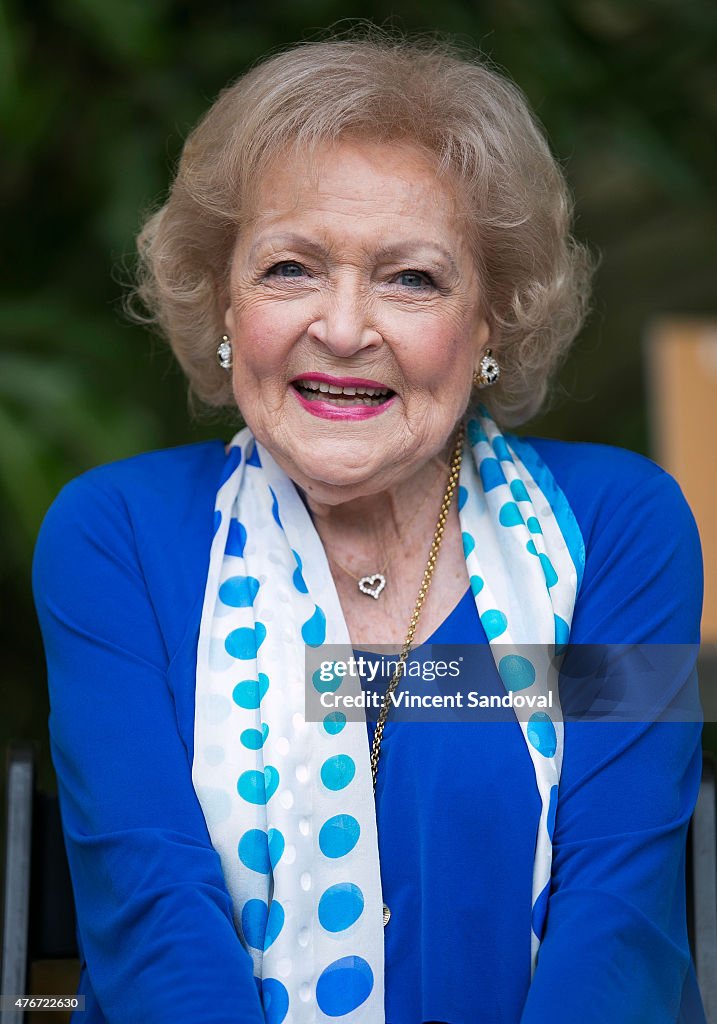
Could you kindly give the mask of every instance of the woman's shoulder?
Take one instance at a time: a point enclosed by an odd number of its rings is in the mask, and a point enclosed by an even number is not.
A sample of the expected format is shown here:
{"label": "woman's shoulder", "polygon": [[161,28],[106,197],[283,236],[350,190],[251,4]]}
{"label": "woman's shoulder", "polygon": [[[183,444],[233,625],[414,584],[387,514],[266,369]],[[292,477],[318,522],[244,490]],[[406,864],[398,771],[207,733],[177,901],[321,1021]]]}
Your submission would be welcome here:
{"label": "woman's shoulder", "polygon": [[563,481],[569,485],[584,483],[589,480],[600,490],[605,490],[627,481],[633,486],[657,479],[668,478],[674,480],[666,470],[648,456],[626,448],[605,443],[561,440],[529,435],[516,438],[518,444],[529,445],[534,451],[537,458],[550,469],[559,484]]}
{"label": "woman's shoulder", "polygon": [[220,473],[225,459],[224,442],[219,439],[204,441],[146,451],[92,467],[79,474],[68,482],[63,489],[80,489],[91,488],[122,495],[130,499],[134,491],[143,494],[154,492],[166,493],[167,487],[187,489],[204,481],[210,482]]}
{"label": "woman's shoulder", "polygon": [[225,459],[224,442],[219,439],[211,440],[147,451],[92,467],[71,478],[61,489],[48,510],[56,516],[64,510],[75,518],[85,504],[113,503],[134,516],[151,515],[156,507],[175,507],[209,493],[214,486],[214,495]]}
{"label": "woman's shoulder", "polygon": [[[692,642],[698,634],[702,596],[702,553],[698,527],[687,499],[675,477],[649,457],[621,447],[591,442],[561,441],[533,436],[518,439],[516,449],[520,457],[534,462],[531,468],[552,478],[562,494],[581,535],[585,574],[580,573],[582,600],[577,617],[583,636],[596,636],[616,642],[649,638],[654,642]],[[586,632],[586,616],[593,632]]]}
{"label": "woman's shoulder", "polygon": [[666,515],[676,528],[694,529],[694,517],[680,485],[673,475],[648,456],[626,448],[598,442],[568,441],[533,436],[517,437],[516,447],[520,457],[532,464],[528,468],[547,471],[564,495],[579,522],[584,535],[600,525],[623,526],[637,515],[643,526],[651,521],[656,522]]}
{"label": "woman's shoulder", "polygon": [[34,572],[57,563],[63,571],[71,566],[92,564],[101,553],[111,553],[116,563],[150,566],[153,561],[169,558],[181,550],[184,562],[192,561],[191,552],[202,553],[211,540],[215,498],[226,458],[223,440],[218,439],[149,451],[93,467],[72,478],[62,487],[43,517],[35,547]]}
{"label": "woman's shoulder", "polygon": [[[147,621],[157,619],[167,651],[176,651],[196,613],[195,605],[202,595],[201,581],[206,575],[214,523],[215,496],[226,464],[224,444],[220,439],[145,452],[94,467],[71,479],[60,491],[44,516],[35,545],[32,566],[32,584],[37,610],[46,622],[49,614],[104,629],[111,617],[136,616],[135,629],[151,632]],[[147,608],[149,618],[143,619],[138,609]],[[135,611],[122,607],[129,600]]]}

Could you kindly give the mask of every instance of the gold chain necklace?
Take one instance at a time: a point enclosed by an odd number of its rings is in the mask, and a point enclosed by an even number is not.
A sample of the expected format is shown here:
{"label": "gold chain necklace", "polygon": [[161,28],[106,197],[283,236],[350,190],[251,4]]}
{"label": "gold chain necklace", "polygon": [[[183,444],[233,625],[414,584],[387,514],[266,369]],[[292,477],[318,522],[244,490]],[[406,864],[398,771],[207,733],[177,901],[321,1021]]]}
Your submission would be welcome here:
{"label": "gold chain necklace", "polygon": [[[386,558],[381,569],[374,573],[357,576],[338,560],[335,556],[330,555],[331,561],[346,574],[356,581],[359,591],[375,599],[379,598],[387,583],[386,570],[390,562],[390,557]],[[404,533],[410,527],[425,504],[430,494],[428,490],[425,497],[419,504],[415,511],[403,528]]]}
{"label": "gold chain necklace", "polygon": [[[384,695],[375,730],[370,755],[373,784],[373,791],[375,797],[378,767],[382,737],[390,705],[390,698],[403,674],[408,655],[433,575],[453,496],[458,480],[462,458],[465,424],[460,424],[451,460],[449,477],[440,510],[437,523],[422,580],[397,667]],[[383,923],[385,927],[390,917],[390,910],[384,902],[383,907]]]}

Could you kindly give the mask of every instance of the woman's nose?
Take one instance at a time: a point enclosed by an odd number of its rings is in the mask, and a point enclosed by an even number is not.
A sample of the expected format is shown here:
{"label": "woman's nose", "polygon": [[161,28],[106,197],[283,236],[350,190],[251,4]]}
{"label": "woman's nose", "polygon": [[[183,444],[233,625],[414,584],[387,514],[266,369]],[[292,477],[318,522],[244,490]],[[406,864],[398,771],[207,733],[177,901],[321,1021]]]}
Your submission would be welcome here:
{"label": "woman's nose", "polygon": [[308,328],[308,333],[311,338],[321,343],[337,355],[347,357],[363,349],[377,347],[383,343],[383,337],[375,324],[371,313],[370,302],[357,286],[343,285],[324,297],[323,308],[317,311],[317,315]]}

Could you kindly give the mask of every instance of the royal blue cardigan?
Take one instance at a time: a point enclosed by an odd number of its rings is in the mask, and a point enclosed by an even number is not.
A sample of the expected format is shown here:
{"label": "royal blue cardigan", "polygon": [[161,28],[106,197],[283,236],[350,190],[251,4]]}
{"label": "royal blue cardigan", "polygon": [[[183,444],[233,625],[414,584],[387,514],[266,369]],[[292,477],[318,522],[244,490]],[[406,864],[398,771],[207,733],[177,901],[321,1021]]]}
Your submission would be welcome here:
{"label": "royal blue cardigan", "polygon": [[[196,645],[212,534],[215,495],[225,461],[224,441],[217,440],[143,454],[90,470],[65,486],[44,518],[35,550],[32,584],[48,662],[51,746],[76,905],[86,1011],[72,1018],[85,1024],[279,1024],[253,980],[251,958],[235,932],[230,899],[192,782]],[[382,887],[393,914],[385,932],[386,1024],[577,1024],[705,1024],[685,926],[685,837],[700,782],[701,724],[565,722],[565,751],[554,836],[552,881],[545,934],[534,979],[530,979],[530,915],[534,838],[524,821],[538,821],[540,805],[530,758],[516,721],[490,724],[391,722],[384,733],[376,798]],[[644,456],[610,446],[526,438],[537,457],[548,466],[574,513],[586,557],[570,635],[575,644],[698,644],[702,597],[702,563],[698,533],[690,510],[675,480]],[[433,642],[487,643],[470,590],[431,637]]]}

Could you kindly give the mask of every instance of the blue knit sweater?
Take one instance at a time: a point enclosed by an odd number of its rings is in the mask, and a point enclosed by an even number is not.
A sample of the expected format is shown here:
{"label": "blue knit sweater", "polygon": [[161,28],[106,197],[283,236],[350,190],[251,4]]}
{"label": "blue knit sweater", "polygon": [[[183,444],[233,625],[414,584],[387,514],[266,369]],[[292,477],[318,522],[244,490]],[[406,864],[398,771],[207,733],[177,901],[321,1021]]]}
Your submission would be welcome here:
{"label": "blue knit sweater", "polygon": [[[226,456],[220,439],[141,455],[91,470],[67,484],[50,508],[39,533],[33,569],[35,599],[46,650],[51,707],[49,729],[77,910],[86,1011],[72,1018],[85,1024],[281,1024],[261,1002],[248,954],[234,930],[231,903],[192,783],[196,645],[212,534],[214,499]],[[389,719],[383,740],[376,801],[383,894],[393,913],[385,934],[386,1024],[704,1024],[685,927],[685,835],[698,790],[701,759],[699,724],[568,722],[554,841],[553,875],[546,930],[534,979],[530,980],[530,907],[534,845],[524,820],[538,820],[540,804],[524,740],[515,721],[489,724],[393,722]],[[673,478],[641,455],[609,446],[527,438],[553,474],[575,515],[587,553],[570,636],[574,643],[698,644],[702,596],[702,565],[698,533],[687,503]],[[433,642],[487,643],[469,589],[432,637]]]}

